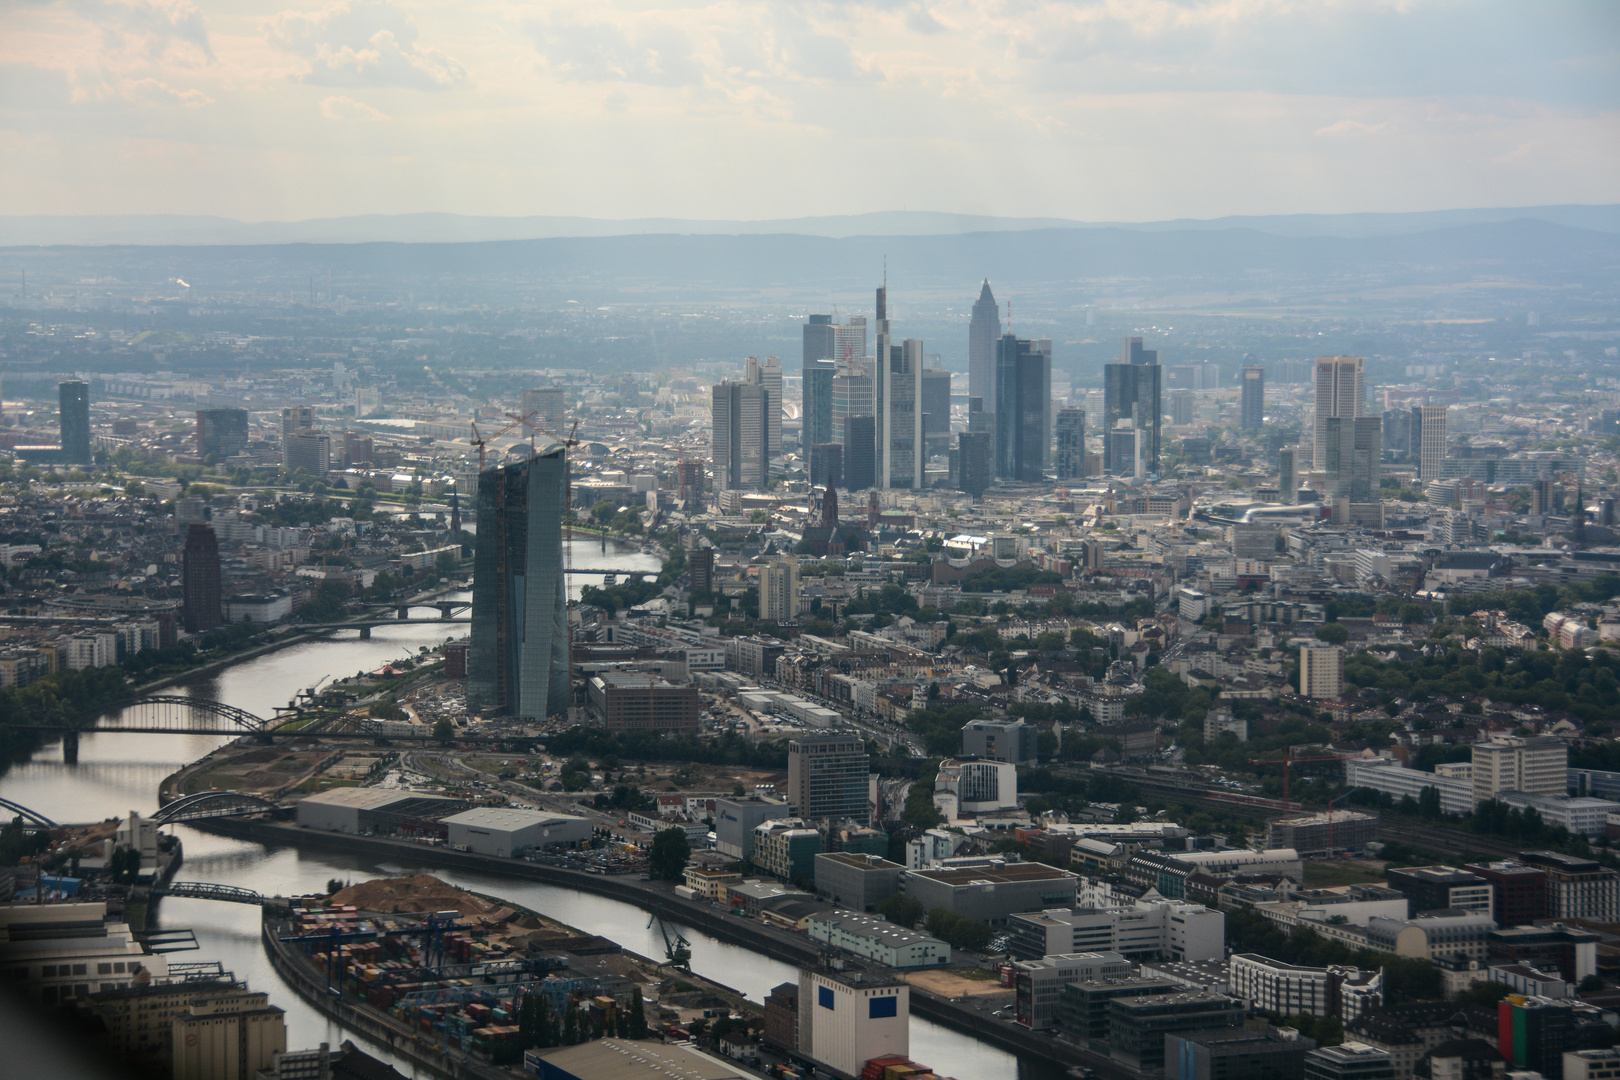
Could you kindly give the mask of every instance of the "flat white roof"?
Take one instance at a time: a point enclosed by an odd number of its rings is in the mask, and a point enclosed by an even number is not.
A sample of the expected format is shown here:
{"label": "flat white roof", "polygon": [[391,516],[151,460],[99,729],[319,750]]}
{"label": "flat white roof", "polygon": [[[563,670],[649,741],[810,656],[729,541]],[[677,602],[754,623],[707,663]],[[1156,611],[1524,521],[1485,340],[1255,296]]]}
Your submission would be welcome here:
{"label": "flat white roof", "polygon": [[580,817],[519,808],[478,807],[441,819],[447,824],[513,831],[532,827],[558,825],[587,820]]}
{"label": "flat white roof", "polygon": [[423,799],[441,799],[447,802],[455,801],[431,792],[400,789],[353,787],[337,787],[308,796],[302,802],[367,810],[377,810],[400,802]]}

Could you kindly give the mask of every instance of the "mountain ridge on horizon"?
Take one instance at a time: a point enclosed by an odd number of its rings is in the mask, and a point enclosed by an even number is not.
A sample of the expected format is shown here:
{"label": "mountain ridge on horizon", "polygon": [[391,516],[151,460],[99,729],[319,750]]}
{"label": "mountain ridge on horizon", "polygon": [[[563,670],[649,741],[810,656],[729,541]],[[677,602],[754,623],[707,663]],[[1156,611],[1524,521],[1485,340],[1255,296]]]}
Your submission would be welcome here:
{"label": "mountain ridge on horizon", "polygon": [[436,213],[358,215],[283,222],[250,222],[210,215],[0,215],[0,247],[97,246],[238,246],[288,244],[445,243],[664,235],[795,235],[828,238],[941,236],[1062,229],[1115,229],[1146,232],[1200,232],[1248,229],[1279,236],[1356,238],[1398,236],[1464,225],[1492,224],[1525,219],[1604,233],[1620,233],[1620,204],[1570,205],[1334,214],[1232,215],[1208,219],[1181,218],[1154,222],[1096,222],[1059,218],[1021,218],[925,211],[889,211],[754,221],[662,218],[609,219],[572,216],[501,217]]}

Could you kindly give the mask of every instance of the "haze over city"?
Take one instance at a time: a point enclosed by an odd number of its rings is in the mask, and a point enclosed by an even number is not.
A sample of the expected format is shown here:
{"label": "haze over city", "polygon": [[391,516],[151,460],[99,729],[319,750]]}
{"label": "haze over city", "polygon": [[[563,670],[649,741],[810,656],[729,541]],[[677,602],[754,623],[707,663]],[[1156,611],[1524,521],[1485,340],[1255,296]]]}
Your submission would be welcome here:
{"label": "haze over city", "polygon": [[1620,6],[1403,0],[887,0],[802,3],[24,0],[0,6],[0,1075],[169,1080],[633,1080],[1616,1080],[1620,1057]]}

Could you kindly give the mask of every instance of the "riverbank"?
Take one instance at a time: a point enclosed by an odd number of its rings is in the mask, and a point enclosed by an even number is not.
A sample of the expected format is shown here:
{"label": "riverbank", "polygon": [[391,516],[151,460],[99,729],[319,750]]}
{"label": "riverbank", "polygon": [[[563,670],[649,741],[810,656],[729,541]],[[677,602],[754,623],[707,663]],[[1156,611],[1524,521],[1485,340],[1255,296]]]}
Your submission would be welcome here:
{"label": "riverbank", "polygon": [[[215,819],[192,824],[203,831],[277,847],[312,848],[351,853],[360,852],[404,865],[435,866],[551,884],[623,902],[702,931],[724,942],[797,967],[815,963],[820,949],[801,935],[764,926],[758,922],[676,896],[670,886],[622,876],[599,875],[557,867],[455,851],[443,846],[321,832],[277,823],[235,819]],[[1013,1054],[1067,1067],[1083,1055],[1076,1048],[1005,1021],[1000,1021],[973,1007],[913,987],[911,997],[913,1015],[937,1022]]]}

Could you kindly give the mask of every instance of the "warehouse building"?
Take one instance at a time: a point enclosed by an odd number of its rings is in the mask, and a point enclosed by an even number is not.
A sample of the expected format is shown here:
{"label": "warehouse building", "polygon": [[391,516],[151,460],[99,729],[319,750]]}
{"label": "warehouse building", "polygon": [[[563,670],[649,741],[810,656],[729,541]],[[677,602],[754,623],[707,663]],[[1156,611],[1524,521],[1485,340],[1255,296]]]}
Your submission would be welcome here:
{"label": "warehouse building", "polygon": [[297,804],[296,819],[299,826],[326,831],[360,835],[395,832],[402,823],[414,820],[433,820],[466,807],[467,802],[427,793],[398,789],[340,787],[305,797]]}
{"label": "warehouse building", "polygon": [[589,840],[593,829],[587,819],[534,810],[482,807],[472,809],[445,819],[448,830],[448,843],[451,848],[495,857],[510,858],[529,848],[574,844]]}
{"label": "warehouse building", "polygon": [[832,948],[863,957],[890,968],[905,969],[946,965],[950,963],[951,951],[949,944],[926,934],[897,925],[881,918],[833,912],[824,912],[810,916],[806,926],[807,936]]}
{"label": "warehouse building", "polygon": [[1015,913],[1062,907],[1072,907],[1075,901],[1078,877],[1073,873],[1039,863],[986,861],[982,864],[907,872],[903,881],[903,892],[920,902],[926,910],[942,907],[964,917],[1000,924]]}

